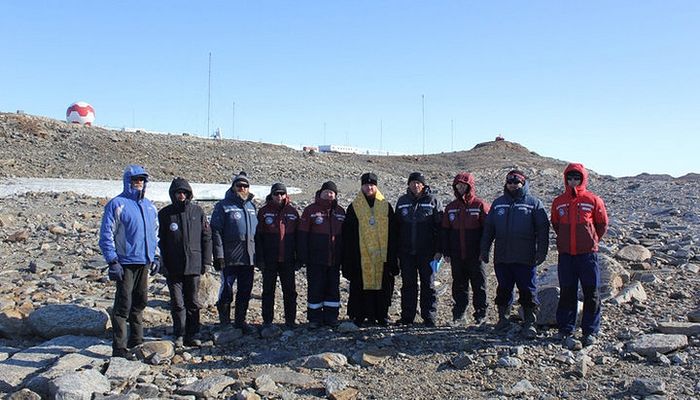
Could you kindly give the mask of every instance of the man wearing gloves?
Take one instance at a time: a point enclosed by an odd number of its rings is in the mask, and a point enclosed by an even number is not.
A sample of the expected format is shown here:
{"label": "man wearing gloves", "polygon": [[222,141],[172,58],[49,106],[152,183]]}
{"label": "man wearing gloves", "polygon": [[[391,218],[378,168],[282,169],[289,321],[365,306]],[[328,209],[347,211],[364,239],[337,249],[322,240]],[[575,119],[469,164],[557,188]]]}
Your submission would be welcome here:
{"label": "man wearing gloves", "polygon": [[222,282],[217,307],[220,323],[224,325],[230,323],[231,304],[233,299],[233,285],[237,280],[237,289],[235,307],[234,325],[246,333],[255,333],[254,329],[245,322],[253,284],[255,257],[255,235],[257,224],[256,208],[252,201],[254,196],[249,191],[249,180],[245,172],[241,171],[233,180],[231,188],[226,191],[225,198],[215,205],[211,219],[211,223],[214,259],[214,268],[221,273]]}
{"label": "man wearing gloves", "polygon": [[442,221],[442,248],[445,259],[450,262],[452,275],[452,295],[454,302],[452,311],[454,324],[458,325],[464,322],[466,309],[469,303],[469,287],[471,284],[474,311],[473,315],[476,326],[482,324],[486,315],[487,306],[485,266],[479,257],[480,253],[480,244],[485,220],[489,210],[489,204],[475,195],[474,177],[466,172],[461,172],[454,177],[453,184],[455,199],[446,206]]}
{"label": "man wearing gloves", "polygon": [[342,240],[342,228],[345,218],[345,210],[337,204],[336,198],[338,191],[336,184],[332,181],[326,181],[316,195],[315,202],[306,207],[303,212],[297,232],[298,250],[298,257],[307,268],[308,293],[307,306],[307,317],[310,328],[317,328],[324,324],[333,327],[339,324],[338,318],[340,305],[340,267],[343,253]]}
{"label": "man wearing gloves", "polygon": [[582,164],[573,163],[568,165],[564,172],[565,192],[554,200],[551,209],[551,222],[557,236],[558,260],[558,276],[561,290],[557,313],[557,322],[559,326],[559,334],[564,341],[573,334],[577,318],[578,288],[580,282],[584,298],[581,324],[584,346],[594,345],[600,328],[601,310],[599,290],[600,274],[598,259],[598,243],[607,230],[608,220],[605,204],[601,198],[587,190],[588,173]]}
{"label": "man wearing gloves", "polygon": [[435,196],[426,182],[424,175],[419,172],[414,172],[409,175],[407,193],[401,196],[397,201],[395,217],[397,223],[398,251],[402,279],[401,298],[401,317],[398,323],[405,325],[414,323],[418,302],[418,284],[420,280],[420,313],[425,326],[434,328],[437,311],[437,299],[434,284],[436,271],[431,267],[431,261],[438,261],[443,257],[439,250],[440,244],[439,234],[443,209],[440,199]]}
{"label": "man wearing gloves", "polygon": [[193,193],[191,186],[186,179],[178,177],[173,179],[168,192],[173,203],[165,207],[158,212],[159,226],[159,246],[161,250],[162,260],[160,272],[167,278],[176,347],[189,346],[199,346],[200,342],[196,337],[200,327],[200,305],[198,301],[198,290],[200,277],[212,263],[211,230],[205,214],[200,206],[192,203]]}
{"label": "man wearing gloves", "polygon": [[296,324],[297,293],[295,283],[295,271],[298,264],[296,253],[296,232],[299,221],[299,214],[292,204],[285,185],[281,183],[274,183],[264,205],[257,214],[258,221],[255,242],[258,249],[257,262],[262,271],[263,279],[262,305],[263,329],[271,329],[274,316],[274,310],[275,294],[278,275],[281,284],[283,297],[285,325],[289,328],[294,328]]}
{"label": "man wearing gloves", "polygon": [[534,338],[537,334],[535,325],[537,308],[539,304],[536,293],[536,267],[545,260],[548,250],[549,236],[549,221],[541,200],[529,194],[529,185],[523,171],[513,170],[506,175],[504,194],[495,200],[485,221],[481,247],[481,259],[488,264],[491,245],[495,239],[494,261],[495,271],[498,283],[496,301],[499,319],[495,327],[498,330],[506,330],[510,325],[509,319],[513,298],[513,288],[517,285],[519,292],[519,302],[523,308],[524,314],[523,337]]}
{"label": "man wearing gloves", "polygon": [[[105,259],[109,265],[109,279],[116,282],[116,292],[112,314],[113,338],[112,351],[113,357],[129,357],[129,349],[143,343],[143,312],[147,302],[147,294],[148,273],[154,274],[159,270],[158,232],[157,208],[145,196],[148,177],[146,170],[142,166],[128,165],[123,174],[123,192],[105,205],[100,232],[99,245]],[[129,325],[129,332],[127,341],[127,321]]]}
{"label": "man wearing gloves", "polygon": [[395,239],[395,224],[393,208],[377,188],[378,177],[372,172],[361,175],[361,190],[346,210],[346,217],[343,227],[343,260],[342,273],[350,282],[348,306],[348,315],[358,326],[366,321],[371,324],[388,325],[388,312],[394,287],[394,276],[399,274],[394,243]]}

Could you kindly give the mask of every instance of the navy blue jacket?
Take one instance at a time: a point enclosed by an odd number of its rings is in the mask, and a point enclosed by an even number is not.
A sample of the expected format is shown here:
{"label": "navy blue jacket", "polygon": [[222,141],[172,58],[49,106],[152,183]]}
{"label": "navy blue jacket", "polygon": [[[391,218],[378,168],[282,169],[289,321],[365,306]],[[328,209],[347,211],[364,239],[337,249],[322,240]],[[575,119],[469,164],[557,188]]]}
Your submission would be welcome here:
{"label": "navy blue jacket", "polygon": [[255,264],[255,236],[257,225],[257,212],[252,200],[254,196],[251,193],[245,201],[230,188],[225,194],[225,198],[216,204],[213,211],[210,223],[212,231],[213,253],[216,259],[225,258],[225,265],[243,265],[250,266]]}
{"label": "navy blue jacket", "polygon": [[400,255],[404,256],[408,255],[431,256],[440,251],[440,239],[439,235],[443,209],[441,200],[432,194],[429,186],[425,186],[423,191],[417,198],[408,188],[407,193],[399,198],[396,205],[395,214],[398,232],[398,250]]}
{"label": "navy blue jacket", "polygon": [[529,194],[529,186],[527,181],[524,186],[513,196],[504,186],[504,194],[494,201],[485,221],[483,234],[481,242],[481,256],[485,258],[489,253],[492,243],[495,238],[494,264],[507,263],[515,263],[529,265],[537,265],[544,261],[548,252],[549,238],[549,224],[548,217],[541,200]]}

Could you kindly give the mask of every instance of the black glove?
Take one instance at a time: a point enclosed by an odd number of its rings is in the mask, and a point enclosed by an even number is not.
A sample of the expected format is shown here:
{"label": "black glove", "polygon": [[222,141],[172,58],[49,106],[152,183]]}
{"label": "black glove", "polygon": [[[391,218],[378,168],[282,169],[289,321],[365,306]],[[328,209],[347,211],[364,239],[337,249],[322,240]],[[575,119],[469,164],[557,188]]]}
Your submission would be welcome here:
{"label": "black glove", "polygon": [[113,281],[121,282],[122,281],[124,276],[124,272],[123,268],[119,262],[115,260],[109,264],[108,275],[110,280]]}
{"label": "black glove", "polygon": [[216,258],[215,260],[214,258],[213,266],[216,271],[221,271],[225,264],[225,259],[223,258]]}
{"label": "black glove", "polygon": [[160,272],[161,263],[159,257],[155,257],[153,262],[151,263],[149,267],[150,271],[150,275],[153,276]]}

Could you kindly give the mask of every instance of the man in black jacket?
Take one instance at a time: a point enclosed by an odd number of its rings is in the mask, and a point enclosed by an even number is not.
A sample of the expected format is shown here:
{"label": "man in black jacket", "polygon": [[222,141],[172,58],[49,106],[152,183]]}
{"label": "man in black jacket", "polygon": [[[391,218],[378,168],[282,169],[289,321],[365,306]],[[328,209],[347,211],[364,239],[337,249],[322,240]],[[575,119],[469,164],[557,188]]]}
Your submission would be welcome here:
{"label": "man in black jacket", "polygon": [[395,217],[397,221],[398,233],[398,252],[402,279],[401,300],[401,317],[398,324],[412,324],[415,318],[418,299],[418,282],[420,278],[420,313],[425,325],[429,327],[435,326],[435,319],[437,311],[437,302],[434,284],[435,274],[430,264],[432,260],[439,260],[443,257],[439,250],[439,232],[443,210],[442,202],[431,191],[422,173],[414,172],[409,175],[407,193],[400,197],[397,202]]}
{"label": "man in black jacket", "polygon": [[162,257],[161,273],[166,276],[171,299],[171,308],[176,346],[197,346],[201,343],[195,337],[199,330],[200,323],[198,295],[198,288],[201,275],[212,262],[212,251],[211,230],[205,214],[200,206],[191,203],[193,193],[190,184],[183,178],[174,178],[168,191],[173,204],[163,208],[158,214],[159,224],[159,245]]}

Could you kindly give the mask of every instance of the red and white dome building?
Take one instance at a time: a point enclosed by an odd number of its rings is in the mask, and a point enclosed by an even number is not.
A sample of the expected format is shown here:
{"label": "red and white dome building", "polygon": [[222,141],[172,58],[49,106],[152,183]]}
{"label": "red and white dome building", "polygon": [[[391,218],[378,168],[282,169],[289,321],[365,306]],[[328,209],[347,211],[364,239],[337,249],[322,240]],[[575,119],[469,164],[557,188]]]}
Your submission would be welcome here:
{"label": "red and white dome building", "polygon": [[95,119],[95,112],[92,106],[85,102],[80,101],[74,103],[69,106],[66,112],[66,122],[73,123],[82,125],[91,126]]}

